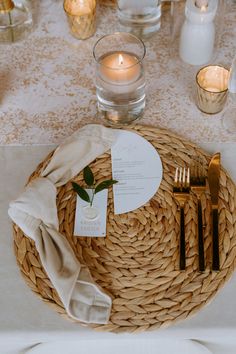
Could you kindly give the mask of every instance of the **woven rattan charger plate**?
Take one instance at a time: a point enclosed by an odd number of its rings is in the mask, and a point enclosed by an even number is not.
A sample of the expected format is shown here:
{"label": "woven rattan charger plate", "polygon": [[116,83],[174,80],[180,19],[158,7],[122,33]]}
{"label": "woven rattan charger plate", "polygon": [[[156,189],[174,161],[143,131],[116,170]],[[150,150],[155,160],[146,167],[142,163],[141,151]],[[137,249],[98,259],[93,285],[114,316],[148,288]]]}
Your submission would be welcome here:
{"label": "woven rattan charger plate", "polygon": [[[209,191],[202,199],[204,218],[206,220],[205,241],[206,271],[202,273],[198,272],[198,263],[196,229],[197,225],[196,200],[192,195],[185,209],[186,237],[186,271],[179,272],[179,213],[172,194],[174,172],[177,165],[189,165],[197,155],[202,159],[204,168],[207,169],[210,157],[195,145],[165,130],[137,125],[126,129],[134,131],[144,137],[157,149],[163,164],[163,179],[158,191],[151,201],[137,210],[121,215],[114,215],[113,208],[112,190],[109,191],[107,226],[107,238],[77,238],[73,235],[76,196],[70,182],[58,189],[57,202],[61,233],[67,238],[80,262],[88,266],[94,279],[113,299],[112,310],[109,325],[90,325],[99,330],[119,332],[136,332],[168,326],[197,312],[209,301],[231,276],[236,264],[236,187],[225,171],[221,168],[220,182],[219,221],[220,255],[221,271],[211,273],[211,245],[210,204]],[[66,316],[61,301],[42,267],[34,242],[27,238],[18,227],[14,224],[14,241],[16,257],[21,271],[31,289],[58,312]],[[111,177],[111,166],[110,151],[99,157],[90,165],[95,175],[97,181]],[[36,178],[49,162],[51,154],[38,167],[29,180]],[[74,180],[82,183],[82,172]]]}

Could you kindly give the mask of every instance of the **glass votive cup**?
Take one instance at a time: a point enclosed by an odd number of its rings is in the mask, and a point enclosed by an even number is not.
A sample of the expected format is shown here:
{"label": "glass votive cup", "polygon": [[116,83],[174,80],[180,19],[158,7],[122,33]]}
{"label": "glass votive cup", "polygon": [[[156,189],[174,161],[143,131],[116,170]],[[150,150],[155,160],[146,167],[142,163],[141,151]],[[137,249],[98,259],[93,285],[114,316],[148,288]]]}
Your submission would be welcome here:
{"label": "glass votive cup", "polygon": [[64,10],[66,14],[70,30],[73,36],[79,39],[86,39],[90,37],[95,33],[96,27],[96,0],[64,0]]}
{"label": "glass votive cup", "polygon": [[145,78],[143,62],[146,52],[145,44],[140,39],[129,33],[118,32],[113,34],[105,36],[98,40],[94,47],[93,53],[96,63],[96,91],[99,115],[110,125],[121,124],[127,124],[131,123],[142,116],[145,106]]}
{"label": "glass votive cup", "polygon": [[216,114],[222,110],[226,102],[227,98],[228,88],[229,70],[221,66],[217,65],[210,65],[205,67],[204,67],[199,70],[196,76],[197,88],[197,105],[199,109],[205,113],[212,114]]}
{"label": "glass votive cup", "polygon": [[118,0],[118,16],[122,31],[123,30],[132,33],[136,35],[141,38],[145,38],[150,36],[159,30],[161,25],[161,0],[144,0],[140,1],[134,0]]}

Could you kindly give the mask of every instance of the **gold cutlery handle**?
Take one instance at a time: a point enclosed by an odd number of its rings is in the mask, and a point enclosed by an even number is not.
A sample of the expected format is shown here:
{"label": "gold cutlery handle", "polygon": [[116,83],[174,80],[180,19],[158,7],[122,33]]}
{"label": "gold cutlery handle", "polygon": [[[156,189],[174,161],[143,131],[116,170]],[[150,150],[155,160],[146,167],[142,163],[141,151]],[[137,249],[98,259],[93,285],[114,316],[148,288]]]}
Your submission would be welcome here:
{"label": "gold cutlery handle", "polygon": [[185,245],[185,224],[184,211],[184,207],[181,207],[180,210],[180,262],[179,267],[180,265],[180,270],[185,270],[186,266]]}
{"label": "gold cutlery handle", "polygon": [[202,200],[198,199],[198,246],[199,264],[199,271],[204,271],[205,269],[204,248],[204,245],[203,230],[202,211],[202,208],[201,201]]}
{"label": "gold cutlery handle", "polygon": [[212,270],[217,271],[219,271],[220,267],[219,254],[219,244],[218,225],[218,209],[216,208],[215,207],[212,211],[212,223],[213,227],[212,244]]}

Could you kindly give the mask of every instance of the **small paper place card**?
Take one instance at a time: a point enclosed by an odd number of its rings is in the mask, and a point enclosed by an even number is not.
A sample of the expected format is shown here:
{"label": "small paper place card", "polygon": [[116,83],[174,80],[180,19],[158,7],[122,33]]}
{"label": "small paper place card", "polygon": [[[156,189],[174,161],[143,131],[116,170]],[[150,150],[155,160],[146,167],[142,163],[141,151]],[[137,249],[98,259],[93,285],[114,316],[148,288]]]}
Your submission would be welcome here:
{"label": "small paper place card", "polygon": [[[91,208],[89,203],[83,200],[77,195],[76,207],[75,218],[74,235],[77,236],[100,237],[106,237],[106,226],[107,206],[108,190],[106,189],[96,194],[95,194],[93,202]],[[92,189],[86,189],[86,190],[90,197],[92,196]]]}

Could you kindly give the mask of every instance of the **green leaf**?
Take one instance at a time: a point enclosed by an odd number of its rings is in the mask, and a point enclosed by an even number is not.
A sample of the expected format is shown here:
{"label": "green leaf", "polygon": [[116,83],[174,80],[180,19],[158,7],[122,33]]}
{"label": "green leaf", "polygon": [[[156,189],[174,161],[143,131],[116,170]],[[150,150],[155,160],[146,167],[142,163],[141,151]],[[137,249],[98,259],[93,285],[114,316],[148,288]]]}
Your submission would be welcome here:
{"label": "green leaf", "polygon": [[88,166],[84,168],[83,172],[83,176],[85,181],[88,186],[92,186],[94,183],[94,176],[92,171],[89,166]]}
{"label": "green leaf", "polygon": [[110,186],[119,182],[115,180],[107,180],[105,181],[104,181],[97,185],[95,189],[95,194],[103,190],[108,188]]}
{"label": "green leaf", "polygon": [[74,189],[81,199],[89,203],[90,203],[90,198],[86,190],[77,184],[78,183],[72,182],[73,189]]}

